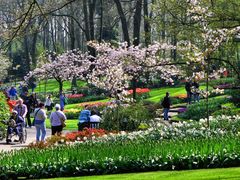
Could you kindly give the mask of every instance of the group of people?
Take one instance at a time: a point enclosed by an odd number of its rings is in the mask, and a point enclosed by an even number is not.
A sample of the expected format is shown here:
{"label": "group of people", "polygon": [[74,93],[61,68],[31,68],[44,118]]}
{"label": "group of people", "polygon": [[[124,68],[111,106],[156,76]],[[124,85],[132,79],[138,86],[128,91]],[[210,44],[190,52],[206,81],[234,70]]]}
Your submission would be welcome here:
{"label": "group of people", "polygon": [[[45,122],[47,118],[47,111],[51,112],[49,117],[51,126],[51,135],[61,135],[62,131],[65,126],[66,116],[63,111],[66,104],[67,99],[64,93],[60,93],[59,98],[59,104],[54,105],[51,95],[48,95],[44,103],[40,102],[37,98],[36,93],[28,94],[28,91],[26,91],[21,94],[19,99],[17,100],[17,104],[13,107],[12,114],[11,118],[15,120],[16,124],[22,125],[23,123],[27,127],[32,128],[30,127],[35,126],[36,130],[36,142],[44,141],[46,136],[46,124]],[[100,116],[96,109],[90,110],[86,105],[83,110],[80,112],[78,126],[79,131],[85,128],[99,128],[99,124],[101,120]],[[17,127],[13,129],[9,129],[9,132],[15,132],[17,135],[19,132]],[[31,123],[31,118],[31,113],[34,119]],[[10,99],[14,99],[17,97],[13,97]],[[11,87],[13,92],[14,87]],[[55,110],[52,112],[54,106]]]}
{"label": "group of people", "polygon": [[199,84],[195,79],[193,82],[190,80],[188,80],[185,85],[185,89],[187,93],[187,103],[190,104],[192,103],[192,97],[195,104],[196,101],[197,102],[199,102],[200,98]]}
{"label": "group of people", "polygon": [[[193,81],[195,82],[193,82],[189,80],[188,80],[185,85],[185,89],[187,93],[187,103],[190,104],[192,103],[192,96],[193,98],[194,103],[197,102],[199,102],[200,98],[199,83],[195,80]],[[163,112],[164,120],[169,120],[168,112],[169,112],[171,104],[170,95],[168,91],[166,94],[166,95],[161,103],[161,104],[163,108]]]}
{"label": "group of people", "polygon": [[82,111],[81,111],[79,116],[78,131],[80,131],[84,129],[85,128],[99,128],[99,124],[101,120],[101,116],[100,118],[99,114],[96,109],[92,109],[92,111],[90,111],[89,107],[86,105]]}

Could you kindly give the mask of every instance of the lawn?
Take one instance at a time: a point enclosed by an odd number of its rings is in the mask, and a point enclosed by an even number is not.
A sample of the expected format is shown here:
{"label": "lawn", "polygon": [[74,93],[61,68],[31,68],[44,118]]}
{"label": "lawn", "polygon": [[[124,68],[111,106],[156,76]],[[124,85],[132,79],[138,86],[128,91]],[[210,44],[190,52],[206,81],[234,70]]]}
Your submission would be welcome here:
{"label": "lawn", "polygon": [[[66,127],[63,129],[66,130],[77,131],[78,129],[77,123],[78,125],[78,119],[69,119],[67,120],[66,121]],[[48,118],[46,121],[46,126],[47,128],[51,128],[50,121]]]}
{"label": "lawn", "polygon": [[[169,92],[170,94],[170,96],[176,96],[182,94],[186,94],[186,91],[184,86],[179,86],[181,87],[164,87],[155,89],[151,89],[150,94],[150,98],[149,98],[146,100],[152,101],[156,103],[160,101],[166,94],[166,92]],[[207,87],[205,86],[200,86],[200,89],[204,89]]]}
{"label": "lawn", "polygon": [[[58,92],[59,90],[59,86],[57,81],[53,79],[51,79],[47,81],[46,88],[46,92]],[[35,92],[44,92],[45,88],[45,82],[44,80],[42,81],[38,82],[37,86],[35,90]],[[71,81],[65,81],[63,84],[63,88],[66,92],[66,90],[70,90],[71,88]],[[79,87],[84,86],[88,83],[78,80],[77,83]]]}
{"label": "lawn", "polygon": [[177,171],[161,171],[153,172],[139,173],[119,174],[112,175],[94,176],[75,177],[69,178],[54,178],[57,180],[75,180],[79,179],[86,180],[157,180],[161,179],[172,180],[209,180],[230,179],[240,179],[240,168],[224,168],[220,169],[207,169],[197,170]]}

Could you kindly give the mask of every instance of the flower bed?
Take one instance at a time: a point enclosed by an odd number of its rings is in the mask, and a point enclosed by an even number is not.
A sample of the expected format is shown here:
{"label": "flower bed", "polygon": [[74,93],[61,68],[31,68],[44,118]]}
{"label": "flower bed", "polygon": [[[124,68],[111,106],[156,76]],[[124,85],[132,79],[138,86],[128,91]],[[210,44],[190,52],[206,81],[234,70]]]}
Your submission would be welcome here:
{"label": "flower bed", "polygon": [[83,94],[74,94],[70,95],[65,96],[70,99],[73,98],[80,98],[84,96]]}
{"label": "flower bed", "polygon": [[[51,148],[41,149],[32,148],[14,152],[1,154],[0,159],[0,168],[1,174],[0,178],[8,179],[12,177],[41,178],[45,178],[67,176],[78,176],[98,174],[120,173],[144,171],[163,170],[177,170],[188,169],[209,168],[230,167],[239,165],[240,161],[240,143],[239,139],[240,133],[240,116],[234,116],[230,117],[224,116],[219,117],[210,119],[212,129],[206,128],[206,119],[202,119],[198,122],[182,123],[174,123],[173,126],[166,126],[158,125],[145,131],[141,131],[130,133],[121,132],[117,134],[110,133],[106,135],[104,130],[100,130],[86,129],[84,133],[80,133],[76,143],[69,143],[68,140],[77,138],[76,133],[65,137],[53,137],[61,143],[67,142],[68,146],[52,146]],[[83,137],[89,137],[85,141]],[[95,137],[99,134],[99,138]]]}
{"label": "flower bed", "polygon": [[172,97],[175,97],[173,98],[186,99],[187,98],[187,94],[180,94]]}
{"label": "flower bed", "polygon": [[[150,89],[148,88],[136,88],[136,93],[141,94],[150,92]],[[128,90],[129,95],[130,94],[134,93],[133,92],[132,88],[131,90]]]}
{"label": "flower bed", "polygon": [[82,107],[86,106],[91,107],[102,107],[107,106],[112,104],[112,102],[88,102],[84,103],[81,103],[77,106]]}
{"label": "flower bed", "polygon": [[80,141],[93,140],[98,137],[100,137],[107,134],[107,132],[105,130],[101,129],[86,128],[82,131],[67,133],[65,136],[66,140],[74,142],[76,141]]}

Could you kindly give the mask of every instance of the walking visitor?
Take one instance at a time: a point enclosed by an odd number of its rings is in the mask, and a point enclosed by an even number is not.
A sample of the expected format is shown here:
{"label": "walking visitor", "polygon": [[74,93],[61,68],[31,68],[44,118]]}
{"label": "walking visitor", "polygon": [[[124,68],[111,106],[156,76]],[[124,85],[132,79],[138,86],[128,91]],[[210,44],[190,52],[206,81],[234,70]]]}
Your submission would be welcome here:
{"label": "walking visitor", "polygon": [[66,117],[64,113],[60,110],[60,106],[61,105],[57,104],[56,103],[55,108],[56,111],[51,113],[50,118],[51,125],[52,135],[61,135],[63,129],[66,125],[65,126]]}
{"label": "walking visitor", "polygon": [[199,102],[200,98],[199,94],[200,96],[199,89],[199,84],[195,79],[192,85],[193,89],[193,95],[194,103],[197,102]]}
{"label": "walking visitor", "polygon": [[9,91],[8,93],[10,97],[11,100],[16,100],[17,98],[17,91],[15,87],[13,86],[12,86]]}
{"label": "walking visitor", "polygon": [[34,112],[34,124],[36,128],[36,142],[43,141],[45,140],[46,132],[46,125],[45,121],[47,117],[46,113],[44,109],[44,105],[43,103],[39,103],[39,108],[36,108]]}
{"label": "walking visitor", "polygon": [[53,102],[51,98],[51,95],[49,94],[45,101],[45,106],[47,109],[47,111],[51,111],[53,106]]}
{"label": "walking visitor", "polygon": [[169,118],[168,113],[170,109],[171,103],[169,96],[169,94],[167,91],[166,95],[163,100],[161,104],[163,108],[164,118],[164,120],[169,120]]}
{"label": "walking visitor", "polygon": [[190,80],[187,80],[186,84],[185,85],[185,89],[187,93],[187,103],[190,104],[191,104],[192,93],[191,90],[192,84]]}
{"label": "walking visitor", "polygon": [[61,111],[65,110],[64,109],[65,104],[66,106],[66,101],[67,101],[64,93],[60,92],[60,96],[59,97],[60,99],[60,103]]}

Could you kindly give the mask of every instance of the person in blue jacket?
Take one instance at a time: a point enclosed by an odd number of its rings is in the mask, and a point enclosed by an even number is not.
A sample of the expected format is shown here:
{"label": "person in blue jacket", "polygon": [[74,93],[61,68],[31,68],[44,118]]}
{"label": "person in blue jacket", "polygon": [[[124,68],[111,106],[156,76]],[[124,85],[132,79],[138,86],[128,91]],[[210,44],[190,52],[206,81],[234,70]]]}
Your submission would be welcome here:
{"label": "person in blue jacket", "polygon": [[84,111],[83,109],[80,113],[78,127],[78,131],[80,131],[84,129],[85,128],[89,128],[90,126],[90,118],[91,114],[90,109],[89,111],[87,104],[84,109]]}

